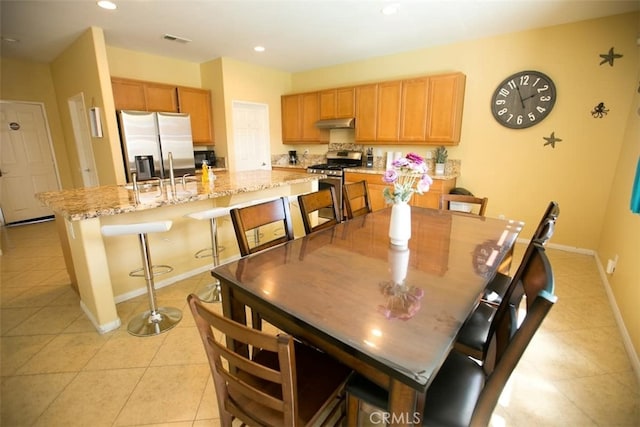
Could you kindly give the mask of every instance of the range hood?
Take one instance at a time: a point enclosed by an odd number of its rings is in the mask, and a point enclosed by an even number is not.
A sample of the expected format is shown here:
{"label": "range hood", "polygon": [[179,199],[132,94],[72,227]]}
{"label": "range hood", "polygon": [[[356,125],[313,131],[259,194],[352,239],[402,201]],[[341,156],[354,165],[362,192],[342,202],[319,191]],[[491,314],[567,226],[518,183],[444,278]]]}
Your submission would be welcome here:
{"label": "range hood", "polygon": [[330,119],[320,120],[315,123],[315,127],[322,129],[355,129],[355,118],[341,118],[339,119]]}

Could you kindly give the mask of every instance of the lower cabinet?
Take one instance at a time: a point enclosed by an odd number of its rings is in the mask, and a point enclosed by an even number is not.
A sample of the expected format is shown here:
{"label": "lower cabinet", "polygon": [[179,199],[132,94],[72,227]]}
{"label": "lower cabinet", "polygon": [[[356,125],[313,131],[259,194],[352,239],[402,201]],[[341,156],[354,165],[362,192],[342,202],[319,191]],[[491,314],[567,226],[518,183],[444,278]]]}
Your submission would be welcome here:
{"label": "lower cabinet", "polygon": [[[345,183],[355,182],[365,180],[368,186],[373,211],[385,208],[386,205],[383,194],[384,187],[391,187],[382,181],[382,174],[350,172],[345,172]],[[414,194],[410,202],[411,205],[420,207],[433,208],[437,209],[439,206],[439,199],[441,194],[448,193],[456,186],[456,177],[448,179],[434,179],[433,184],[428,192],[422,195]]]}

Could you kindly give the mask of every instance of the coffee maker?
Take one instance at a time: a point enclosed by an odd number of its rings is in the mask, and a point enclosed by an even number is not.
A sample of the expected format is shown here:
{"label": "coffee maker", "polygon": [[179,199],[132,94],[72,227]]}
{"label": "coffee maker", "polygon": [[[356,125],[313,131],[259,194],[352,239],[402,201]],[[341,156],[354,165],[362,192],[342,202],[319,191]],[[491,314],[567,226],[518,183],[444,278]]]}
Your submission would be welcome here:
{"label": "coffee maker", "polygon": [[289,164],[294,165],[298,163],[297,151],[296,150],[292,150],[288,152],[289,154]]}

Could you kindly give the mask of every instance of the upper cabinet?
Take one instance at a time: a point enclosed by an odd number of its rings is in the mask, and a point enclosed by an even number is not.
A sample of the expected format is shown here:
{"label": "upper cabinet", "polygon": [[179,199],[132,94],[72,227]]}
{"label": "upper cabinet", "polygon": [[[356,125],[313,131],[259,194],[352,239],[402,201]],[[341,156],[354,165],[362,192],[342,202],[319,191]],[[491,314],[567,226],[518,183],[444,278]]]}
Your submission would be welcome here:
{"label": "upper cabinet", "polygon": [[454,145],[459,143],[464,95],[465,77],[463,73],[451,73],[443,75],[429,76],[392,82],[386,82],[363,86],[356,88],[356,141],[370,143],[398,143],[403,144],[412,143],[446,145]]}
{"label": "upper cabinet", "polygon": [[427,103],[427,141],[434,142],[440,144],[457,144],[460,139],[466,77],[463,73],[453,73],[443,75],[433,76],[429,77],[429,85]]}
{"label": "upper cabinet", "polygon": [[210,91],[201,89],[184,87],[178,87],[177,92],[180,112],[190,114],[192,129],[192,137],[194,142],[203,145],[209,145],[213,144],[213,127],[211,109],[211,95]]}
{"label": "upper cabinet", "polygon": [[289,95],[285,95],[281,97],[282,138],[284,143],[292,144],[301,143],[328,143],[328,131],[319,129],[314,125],[320,118],[320,96],[318,92],[312,93],[308,93]]}
{"label": "upper cabinet", "polygon": [[193,143],[197,145],[213,145],[213,123],[210,91],[198,88],[182,87],[158,83],[112,77],[112,88],[116,110],[129,110],[190,113]]}
{"label": "upper cabinet", "polygon": [[319,92],[320,110],[320,119],[329,119],[348,118],[355,117],[355,89],[352,87],[348,87],[344,88],[330,89]]}

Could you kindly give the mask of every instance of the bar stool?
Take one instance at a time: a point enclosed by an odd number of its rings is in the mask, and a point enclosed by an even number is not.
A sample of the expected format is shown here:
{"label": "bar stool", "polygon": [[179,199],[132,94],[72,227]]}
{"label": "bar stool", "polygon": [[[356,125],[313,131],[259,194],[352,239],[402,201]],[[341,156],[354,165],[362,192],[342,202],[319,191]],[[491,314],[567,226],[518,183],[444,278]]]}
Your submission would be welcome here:
{"label": "bar stool", "polygon": [[[218,245],[217,224],[217,219],[221,217],[229,215],[230,210],[236,206],[229,207],[218,207],[185,215],[191,219],[202,220],[210,220],[210,226],[211,248],[202,249],[195,253],[195,258],[213,257],[213,266],[219,266],[219,253],[226,248]],[[198,297],[204,302],[217,302],[221,301],[221,290],[219,280],[215,278],[215,282],[208,285],[197,292]]]}
{"label": "bar stool", "polygon": [[151,336],[160,334],[174,327],[182,318],[182,310],[172,307],[157,307],[155,295],[154,276],[170,272],[174,269],[167,265],[152,265],[147,234],[157,232],[166,232],[172,227],[172,221],[162,221],[117,225],[105,225],[101,227],[101,231],[104,236],[116,236],[137,234],[139,238],[143,267],[128,273],[133,277],[144,277],[146,282],[150,310],[137,315],[130,321],[127,328],[129,333],[136,336]]}

